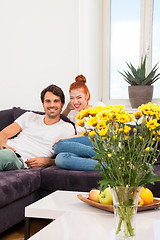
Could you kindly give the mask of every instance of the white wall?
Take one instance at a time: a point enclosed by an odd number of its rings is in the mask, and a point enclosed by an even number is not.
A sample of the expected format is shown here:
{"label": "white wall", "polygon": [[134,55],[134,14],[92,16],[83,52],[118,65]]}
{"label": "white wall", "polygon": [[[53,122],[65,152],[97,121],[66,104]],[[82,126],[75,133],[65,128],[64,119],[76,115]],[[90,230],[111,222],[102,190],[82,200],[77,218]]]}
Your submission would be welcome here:
{"label": "white wall", "polygon": [[88,86],[91,92],[92,98],[95,101],[99,100],[98,89],[98,84],[100,72],[100,31],[100,0],[10,0],[0,1],[0,109],[5,109],[17,106],[28,109],[32,109],[41,110],[40,94],[41,90],[50,84],[55,84],[59,86],[64,90],[67,100],[69,99],[68,92],[69,85],[74,81],[75,76],[82,73],[86,76]]}

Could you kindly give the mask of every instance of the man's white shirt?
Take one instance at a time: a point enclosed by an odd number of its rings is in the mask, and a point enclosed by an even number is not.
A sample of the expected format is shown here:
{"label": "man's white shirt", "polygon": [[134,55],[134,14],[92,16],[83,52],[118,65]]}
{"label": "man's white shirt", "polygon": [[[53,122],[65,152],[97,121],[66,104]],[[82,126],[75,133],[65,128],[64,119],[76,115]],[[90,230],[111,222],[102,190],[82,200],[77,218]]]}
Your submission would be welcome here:
{"label": "man's white shirt", "polygon": [[60,119],[60,121],[56,123],[51,125],[47,125],[44,123],[44,119],[45,115],[41,115],[31,112],[26,112],[14,121],[22,128],[22,131],[15,138],[7,140],[7,145],[13,147],[16,151],[16,152],[20,154],[24,162],[28,159],[32,158],[41,157],[49,157],[51,158],[53,156],[54,152],[52,148],[54,142],[59,139],[67,137],[72,136],[76,133],[75,132],[73,125]]}

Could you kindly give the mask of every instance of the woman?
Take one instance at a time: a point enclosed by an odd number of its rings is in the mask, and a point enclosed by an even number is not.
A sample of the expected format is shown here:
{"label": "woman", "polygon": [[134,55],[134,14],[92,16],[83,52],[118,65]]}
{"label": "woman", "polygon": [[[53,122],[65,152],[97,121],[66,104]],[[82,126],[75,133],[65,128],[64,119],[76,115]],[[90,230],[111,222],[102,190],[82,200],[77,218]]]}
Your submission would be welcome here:
{"label": "woman", "polygon": [[92,144],[88,137],[82,136],[82,132],[84,131],[84,128],[76,125],[77,121],[76,117],[79,111],[84,110],[90,107],[102,106],[106,106],[101,102],[98,102],[94,104],[93,105],[89,103],[90,97],[90,93],[88,88],[85,83],[86,83],[86,79],[83,75],[79,75],[75,78],[75,82],[71,84],[69,91],[70,97],[70,102],[67,106],[63,113],[64,114],[73,122],[74,122],[76,127],[77,135],[74,136],[66,139],[62,139],[55,144],[54,147],[54,151],[57,155],[55,161],[55,163],[58,167],[73,170],[86,170],[90,171],[94,169],[97,164],[97,160],[92,159],[92,157],[96,154],[94,150],[92,148]]}

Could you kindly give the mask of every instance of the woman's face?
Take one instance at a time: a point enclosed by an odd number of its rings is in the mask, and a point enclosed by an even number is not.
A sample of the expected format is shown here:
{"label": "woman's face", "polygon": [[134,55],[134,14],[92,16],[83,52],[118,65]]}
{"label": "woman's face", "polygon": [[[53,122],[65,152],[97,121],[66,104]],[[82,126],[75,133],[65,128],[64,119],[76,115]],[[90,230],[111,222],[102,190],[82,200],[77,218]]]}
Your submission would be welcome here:
{"label": "woman's face", "polygon": [[70,91],[70,101],[75,110],[79,111],[82,110],[86,109],[88,104],[88,97],[89,97],[87,93],[86,95],[83,89],[84,88],[77,88],[79,89],[74,89]]}

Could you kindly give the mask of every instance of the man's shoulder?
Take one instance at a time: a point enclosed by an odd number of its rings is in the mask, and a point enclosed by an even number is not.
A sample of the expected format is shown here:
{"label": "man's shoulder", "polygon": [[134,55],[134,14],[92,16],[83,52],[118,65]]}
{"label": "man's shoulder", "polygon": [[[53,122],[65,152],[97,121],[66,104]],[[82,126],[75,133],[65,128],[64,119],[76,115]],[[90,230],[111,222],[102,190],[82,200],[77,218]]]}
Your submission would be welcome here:
{"label": "man's shoulder", "polygon": [[31,112],[28,111],[24,113],[15,120],[15,122],[20,123],[18,122],[29,121],[35,121],[43,118],[45,116],[29,111]]}
{"label": "man's shoulder", "polygon": [[74,128],[74,124],[73,126],[72,122],[67,122],[62,119],[60,119],[59,123],[64,126],[70,126]]}

